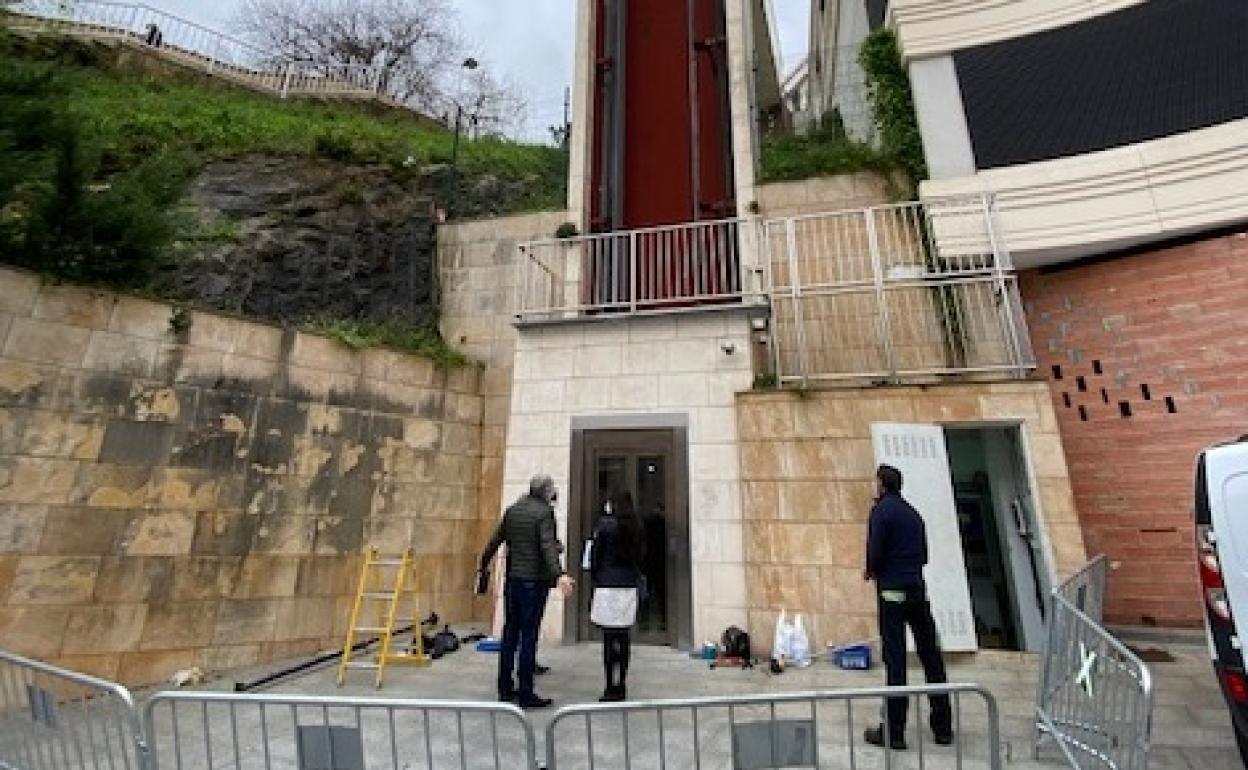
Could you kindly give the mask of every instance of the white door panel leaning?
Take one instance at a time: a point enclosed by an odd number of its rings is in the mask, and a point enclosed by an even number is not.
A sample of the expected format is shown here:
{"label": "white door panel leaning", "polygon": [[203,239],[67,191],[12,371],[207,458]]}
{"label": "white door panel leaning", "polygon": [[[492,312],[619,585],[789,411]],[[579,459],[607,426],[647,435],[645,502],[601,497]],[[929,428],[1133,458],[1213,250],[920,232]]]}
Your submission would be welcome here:
{"label": "white door panel leaning", "polygon": [[943,429],[936,425],[876,423],[871,426],[876,462],[892,465],[900,470],[904,479],[902,494],[921,514],[926,526],[929,554],[925,576],[933,612],[944,650],[955,652],[976,651],[978,647],[952,483]]}

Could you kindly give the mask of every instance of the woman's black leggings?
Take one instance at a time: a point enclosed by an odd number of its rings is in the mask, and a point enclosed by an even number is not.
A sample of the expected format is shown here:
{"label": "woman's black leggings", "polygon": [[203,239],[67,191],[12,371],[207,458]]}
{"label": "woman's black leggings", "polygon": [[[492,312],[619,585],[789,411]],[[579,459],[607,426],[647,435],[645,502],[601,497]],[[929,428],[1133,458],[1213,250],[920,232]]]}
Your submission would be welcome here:
{"label": "woman's black leggings", "polygon": [[[616,687],[623,686],[625,682],[630,659],[631,645],[630,628],[603,628],[603,661],[607,687]],[[618,679],[615,677],[618,670]]]}

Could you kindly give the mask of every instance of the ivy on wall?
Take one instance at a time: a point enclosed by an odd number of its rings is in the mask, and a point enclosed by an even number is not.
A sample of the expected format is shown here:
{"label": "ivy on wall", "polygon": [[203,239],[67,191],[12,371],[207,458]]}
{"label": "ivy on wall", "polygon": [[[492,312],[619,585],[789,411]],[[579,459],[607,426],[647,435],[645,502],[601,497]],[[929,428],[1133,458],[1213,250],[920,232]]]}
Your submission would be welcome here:
{"label": "ivy on wall", "polygon": [[894,32],[887,28],[880,28],[867,37],[860,52],[860,62],[866,74],[868,96],[876,125],[879,130],[883,152],[908,174],[914,186],[927,177],[926,162],[909,80],[902,61]]}

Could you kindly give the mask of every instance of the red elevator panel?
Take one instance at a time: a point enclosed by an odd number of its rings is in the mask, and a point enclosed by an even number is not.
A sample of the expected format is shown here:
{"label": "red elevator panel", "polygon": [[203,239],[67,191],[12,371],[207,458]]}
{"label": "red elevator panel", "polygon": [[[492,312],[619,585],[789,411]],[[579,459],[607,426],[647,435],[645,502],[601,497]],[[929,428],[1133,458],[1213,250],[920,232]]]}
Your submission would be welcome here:
{"label": "red elevator panel", "polygon": [[671,0],[632,0],[628,3],[625,39],[623,229],[688,222],[695,219],[692,166],[693,154],[689,84],[690,32],[685,3]]}
{"label": "red elevator panel", "polygon": [[[724,0],[596,0],[593,150],[590,211],[591,230],[601,233],[735,217]],[[695,229],[649,232],[595,241],[584,267],[584,303],[604,310],[675,307],[733,297],[740,287],[736,226],[728,224]]]}
{"label": "red elevator panel", "polygon": [[596,71],[594,98],[594,156],[592,180],[591,220],[596,231],[609,231],[727,217],[735,215],[730,149],[731,141],[724,0],[596,0]]}

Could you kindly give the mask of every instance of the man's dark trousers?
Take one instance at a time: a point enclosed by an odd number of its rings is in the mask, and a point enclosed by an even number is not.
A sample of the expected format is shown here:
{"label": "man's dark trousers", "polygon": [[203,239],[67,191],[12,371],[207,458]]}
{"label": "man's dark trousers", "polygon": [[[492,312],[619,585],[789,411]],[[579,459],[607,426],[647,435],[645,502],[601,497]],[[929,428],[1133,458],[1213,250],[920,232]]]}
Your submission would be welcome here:
{"label": "man's dark trousers", "polygon": [[[500,696],[508,696],[514,693],[523,701],[534,697],[534,679],[538,635],[550,587],[548,582],[511,578],[507,578],[504,591],[505,622],[499,660],[498,688]],[[513,667],[517,666],[516,659],[518,653],[518,685],[513,679]]]}
{"label": "man's dark trousers", "polygon": [[[886,682],[888,686],[904,686],[907,682],[906,655],[906,626],[910,627],[915,640],[916,649],[929,684],[945,683],[947,679],[936,628],[924,584],[903,589],[890,591],[882,588],[878,593],[878,613],[882,643],[882,653],[886,669]],[[949,695],[934,695],[930,697],[931,706],[930,727],[938,737],[952,734],[952,715]],[[909,700],[905,698],[889,698],[887,708],[890,735],[904,735]],[[902,601],[887,601],[898,596],[902,595]]]}

